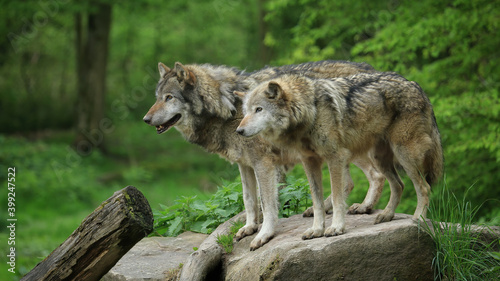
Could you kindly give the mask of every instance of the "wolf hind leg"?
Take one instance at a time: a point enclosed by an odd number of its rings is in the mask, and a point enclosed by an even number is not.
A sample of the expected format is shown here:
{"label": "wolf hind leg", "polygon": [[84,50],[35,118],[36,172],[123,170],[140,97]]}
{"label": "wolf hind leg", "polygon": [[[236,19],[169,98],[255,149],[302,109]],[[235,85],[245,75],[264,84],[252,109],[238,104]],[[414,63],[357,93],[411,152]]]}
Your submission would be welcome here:
{"label": "wolf hind leg", "polygon": [[[350,174],[349,166],[347,165],[345,169],[346,183],[344,190],[346,195],[348,196],[353,189],[354,188],[354,184]],[[324,205],[325,213],[330,214],[332,213],[332,202],[331,193],[324,201]],[[303,217],[313,217],[314,215],[313,206],[311,206],[302,213]]]}
{"label": "wolf hind leg", "polygon": [[[367,214],[371,213],[374,207],[378,202],[381,196],[385,181],[385,177],[375,166],[372,156],[367,154],[366,156],[360,156],[353,159],[352,163],[362,170],[369,182],[369,188],[366,196],[362,204],[356,203],[349,207],[348,212],[350,214]],[[345,176],[346,182],[344,190],[346,198],[350,194],[354,187],[353,181],[350,175],[349,166],[348,164],[345,169]],[[326,213],[331,213],[332,209],[332,200],[331,195],[324,201]],[[313,216],[313,208],[309,207],[303,214],[304,217],[309,217]]]}
{"label": "wolf hind leg", "polygon": [[348,210],[348,214],[367,214],[371,213],[374,207],[378,202],[381,196],[385,181],[384,175],[379,171],[376,168],[371,154],[365,154],[367,155],[356,158],[351,162],[361,169],[367,178],[369,183],[369,188],[367,194],[365,198],[361,204],[355,202]]}
{"label": "wolf hind leg", "polygon": [[391,192],[390,198],[388,203],[383,212],[378,215],[375,220],[375,224],[386,222],[392,220],[395,214],[395,210],[399,204],[402,194],[404,187],[404,185],[399,176],[395,168],[394,163],[394,154],[390,147],[388,143],[381,139],[376,146],[374,151],[375,155],[374,159],[378,170],[386,177],[389,183]]}
{"label": "wolf hind leg", "polygon": [[235,236],[236,240],[238,241],[247,236],[254,234],[258,229],[259,209],[258,205],[257,190],[257,184],[254,169],[248,166],[238,164],[242,182],[243,198],[245,208],[246,216],[246,223],[243,227],[239,229]]}
{"label": "wolf hind leg", "polygon": [[401,165],[404,169],[411,180],[414,186],[417,196],[417,207],[413,216],[414,221],[426,217],[427,209],[429,205],[429,196],[431,189],[430,185],[427,183],[425,178],[428,172],[425,169],[424,161],[427,154],[432,146],[432,139],[427,135],[421,135],[419,137],[404,143],[403,145],[395,145],[393,149],[396,157]]}

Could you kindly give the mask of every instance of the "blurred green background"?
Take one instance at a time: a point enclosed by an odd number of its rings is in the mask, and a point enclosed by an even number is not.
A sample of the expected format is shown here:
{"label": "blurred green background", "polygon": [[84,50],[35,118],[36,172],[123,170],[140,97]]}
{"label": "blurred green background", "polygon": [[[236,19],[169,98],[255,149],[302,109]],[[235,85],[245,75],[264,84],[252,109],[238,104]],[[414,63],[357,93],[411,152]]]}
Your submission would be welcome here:
{"label": "blurred green background", "polygon": [[[154,101],[154,85],[157,79],[157,63],[161,61],[172,67],[174,62],[224,64],[252,71],[267,65],[279,65],[326,59],[366,62],[383,71],[396,71],[411,80],[417,81],[430,97],[441,133],[445,153],[446,179],[436,189],[447,187],[460,197],[469,188],[468,198],[474,205],[483,205],[476,220],[500,225],[500,104],[499,100],[500,70],[500,10],[497,1],[420,1],[272,0],[110,1],[43,0],[39,1],[1,1],[0,54],[0,178],[4,187],[0,195],[0,246],[2,250],[0,280],[14,280],[26,273],[68,237],[85,216],[117,190],[132,184],[143,192],[154,209],[170,204],[179,196],[208,197],[223,180],[239,180],[237,167],[188,143],[174,129],[158,137],[154,129],[144,124],[142,118]],[[7,175],[8,167],[16,167],[16,233],[17,267],[15,276],[7,271]],[[349,203],[362,201],[368,184],[361,172],[353,167],[352,172],[356,187],[349,199]],[[398,212],[414,213],[416,199],[412,184],[405,178],[406,187]],[[107,122],[99,127],[82,117],[82,104],[99,106],[94,100],[103,102],[94,115]],[[89,80],[82,79],[100,70],[106,74]],[[387,187],[378,208],[384,208],[388,198]],[[95,144],[78,149],[78,141]],[[291,173],[304,176],[299,166]]]}

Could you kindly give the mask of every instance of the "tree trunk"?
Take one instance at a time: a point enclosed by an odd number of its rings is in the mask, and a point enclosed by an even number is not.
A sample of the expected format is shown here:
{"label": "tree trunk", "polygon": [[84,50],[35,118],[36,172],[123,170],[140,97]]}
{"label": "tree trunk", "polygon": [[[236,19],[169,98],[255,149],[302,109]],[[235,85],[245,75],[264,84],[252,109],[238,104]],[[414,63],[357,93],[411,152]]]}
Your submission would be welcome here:
{"label": "tree trunk", "polygon": [[77,135],[75,140],[75,144],[77,151],[80,155],[87,155],[91,153],[93,148],[98,148],[105,152],[104,141],[105,129],[102,128],[105,116],[106,71],[109,41],[109,36],[111,25],[111,5],[103,3],[99,3],[91,2],[88,15],[85,18],[81,13],[77,13],[75,17],[76,41],[77,77],[78,77],[77,88],[78,99],[77,97],[76,123]]}
{"label": "tree trunk", "polygon": [[270,57],[270,51],[269,47],[265,45],[265,38],[267,31],[267,25],[265,21],[265,17],[266,13],[264,8],[265,2],[265,0],[258,0],[257,2],[258,24],[258,33],[259,51],[258,58],[261,65],[266,65],[269,63]]}
{"label": "tree trunk", "polygon": [[152,231],[153,227],[153,215],[148,202],[141,192],[131,185],[121,190],[116,192],[85,219],[79,227],[57,248],[44,260],[20,280],[76,280],[83,281],[98,280],[110,270],[122,256],[132,248],[135,244]]}

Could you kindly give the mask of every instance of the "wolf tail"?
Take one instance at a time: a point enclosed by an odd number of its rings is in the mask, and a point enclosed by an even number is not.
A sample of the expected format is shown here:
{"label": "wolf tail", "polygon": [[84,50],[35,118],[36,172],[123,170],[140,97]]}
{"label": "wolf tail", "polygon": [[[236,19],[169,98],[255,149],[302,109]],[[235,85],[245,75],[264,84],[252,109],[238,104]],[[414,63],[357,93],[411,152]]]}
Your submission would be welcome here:
{"label": "wolf tail", "polygon": [[426,173],[426,182],[431,186],[437,182],[442,178],[444,171],[444,159],[443,152],[440,135],[435,117],[432,112],[433,124],[431,135],[432,142],[433,146],[428,152],[425,158],[425,164],[424,162]]}

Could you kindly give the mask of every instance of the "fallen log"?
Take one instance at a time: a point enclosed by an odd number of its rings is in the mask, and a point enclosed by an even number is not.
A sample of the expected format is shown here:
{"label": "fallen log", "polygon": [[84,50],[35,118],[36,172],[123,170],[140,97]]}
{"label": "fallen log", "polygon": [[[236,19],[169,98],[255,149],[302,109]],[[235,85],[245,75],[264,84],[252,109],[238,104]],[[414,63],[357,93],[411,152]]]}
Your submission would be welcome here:
{"label": "fallen log", "polygon": [[122,256],[132,248],[135,244],[152,231],[153,227],[153,215],[148,202],[141,192],[132,186],[128,186],[116,192],[84,219],[80,226],[57,248],[45,259],[37,265],[20,280],[77,280],[85,281],[98,280],[110,270]]}

